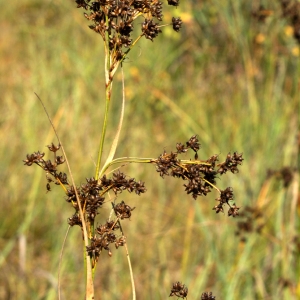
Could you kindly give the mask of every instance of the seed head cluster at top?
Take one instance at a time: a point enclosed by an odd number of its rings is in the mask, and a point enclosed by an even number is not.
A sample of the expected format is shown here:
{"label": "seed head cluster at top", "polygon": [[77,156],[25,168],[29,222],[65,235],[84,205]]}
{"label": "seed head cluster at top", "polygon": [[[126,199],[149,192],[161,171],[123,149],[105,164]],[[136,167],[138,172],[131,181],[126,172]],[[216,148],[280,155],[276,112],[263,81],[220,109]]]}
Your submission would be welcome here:
{"label": "seed head cluster at top", "polygon": [[[112,59],[112,70],[115,63],[124,59],[126,48],[130,48],[133,44],[132,33],[134,25],[134,21],[140,16],[145,19],[141,24],[141,30],[140,37],[144,36],[146,39],[153,40],[161,31],[160,27],[165,26],[155,21],[163,22],[163,2],[156,0],[99,0],[92,2],[88,0],[75,0],[78,8],[83,7],[86,11],[83,16],[94,23],[88,27],[102,36],[105,44],[108,44]],[[181,19],[173,17],[171,25],[176,32],[180,30],[182,23]],[[168,0],[168,5],[177,7],[179,4],[179,0]]]}

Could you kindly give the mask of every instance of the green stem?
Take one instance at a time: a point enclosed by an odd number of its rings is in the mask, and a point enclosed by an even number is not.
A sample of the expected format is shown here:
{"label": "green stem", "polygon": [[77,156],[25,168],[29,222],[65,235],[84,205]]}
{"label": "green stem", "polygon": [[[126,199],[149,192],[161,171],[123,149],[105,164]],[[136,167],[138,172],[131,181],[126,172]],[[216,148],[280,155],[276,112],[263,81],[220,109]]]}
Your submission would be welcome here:
{"label": "green stem", "polygon": [[123,158],[118,158],[113,160],[109,163],[103,166],[102,170],[101,170],[99,178],[100,177],[101,177],[109,167],[115,164],[126,163],[150,163],[154,161],[154,159],[152,158],[146,158],[128,157],[121,157]]}
{"label": "green stem", "polygon": [[[105,55],[105,84],[106,82],[105,91],[105,111],[103,124],[102,129],[102,133],[99,146],[97,163],[96,168],[95,177],[96,181],[99,177],[99,174],[101,162],[103,151],[104,142],[105,138],[107,125],[108,115],[111,97],[112,83],[112,78],[113,76],[110,71],[111,63],[111,52],[109,49],[109,36],[107,31],[106,33],[106,37],[104,41]],[[108,19],[106,16],[106,22],[108,25]]]}
{"label": "green stem", "polygon": [[98,156],[96,168],[95,179],[98,180],[99,176],[100,167],[101,163],[101,158],[102,158],[104,142],[106,133],[108,116],[109,109],[111,97],[111,93],[112,81],[109,81],[107,85],[106,83],[106,97],[105,112],[103,124],[102,129],[102,133],[99,146]]}
{"label": "green stem", "polygon": [[[105,112],[103,124],[102,129],[102,133],[100,141],[98,156],[95,175],[95,179],[98,180],[100,175],[108,168],[108,166],[104,166],[100,173],[100,168],[103,151],[104,142],[106,133],[108,114],[110,103],[111,98],[112,82],[113,77],[121,62],[123,62],[127,55],[138,41],[139,41],[142,36],[141,34],[132,44],[128,50],[124,53],[122,59],[115,64],[111,61],[112,57],[112,53],[109,49],[109,37],[107,32],[106,35],[106,40],[104,44],[105,46],[105,67],[106,89],[106,99]],[[112,66],[112,71],[111,69]]]}
{"label": "green stem", "polygon": [[122,158],[117,158],[111,161],[110,166],[119,163],[150,163],[156,160],[152,158],[148,158],[130,157],[120,157]]}

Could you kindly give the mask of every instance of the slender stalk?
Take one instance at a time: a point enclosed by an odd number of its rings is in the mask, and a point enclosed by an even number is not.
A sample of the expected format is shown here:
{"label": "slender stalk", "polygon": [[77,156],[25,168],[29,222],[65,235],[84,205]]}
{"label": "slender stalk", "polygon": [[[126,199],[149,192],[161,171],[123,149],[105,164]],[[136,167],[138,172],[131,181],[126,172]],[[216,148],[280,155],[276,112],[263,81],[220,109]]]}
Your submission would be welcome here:
{"label": "slender stalk", "polygon": [[210,185],[216,190],[220,193],[221,193],[220,189],[216,186],[204,178],[201,179],[206,182],[206,183]]}
{"label": "slender stalk", "polygon": [[[120,157],[122,158],[118,158],[114,159],[101,170],[101,174],[102,174],[111,166],[116,164],[125,163],[153,163],[157,160],[153,158],[148,158],[130,157]],[[182,165],[187,164],[198,164],[210,166],[212,164],[202,161],[180,160],[182,161],[180,161]]]}
{"label": "slender stalk", "polygon": [[150,158],[144,158],[146,159],[141,158],[137,158],[125,157],[124,158],[120,158],[112,160],[111,162],[103,166],[102,170],[101,170],[100,174],[103,175],[107,169],[111,166],[115,164],[124,163],[150,163],[154,160]]}
{"label": "slender stalk", "polygon": [[[136,300],[135,281],[134,283],[134,280],[133,273],[130,257],[127,245],[127,241],[124,246],[126,251],[126,253],[128,264],[130,275],[132,290],[132,299],[135,300]],[[123,230],[122,232],[123,236],[124,236]]]}
{"label": "slender stalk", "polygon": [[[106,37],[104,42],[105,54],[105,107],[105,111],[102,129],[101,139],[100,140],[98,153],[98,157],[96,167],[95,177],[96,181],[99,177],[99,174],[101,162],[103,151],[104,142],[106,133],[108,116],[109,109],[111,97],[112,81],[112,75],[110,74],[111,60],[111,52],[109,49],[109,36],[107,31],[106,33]],[[106,22],[108,25],[108,19],[106,16]]]}
{"label": "slender stalk", "polygon": [[120,64],[123,62],[127,55],[139,40],[143,36],[141,35],[134,41],[130,47],[124,54],[121,60],[116,63],[112,63],[112,51],[109,50],[109,37],[107,32],[106,35],[106,39],[104,44],[105,46],[105,69],[106,91],[105,90],[106,97],[105,112],[104,119],[102,129],[102,133],[99,146],[98,156],[95,175],[95,179],[98,180],[100,175],[109,167],[105,167],[100,173],[101,160],[102,158],[104,142],[106,133],[107,125],[108,114],[110,105],[113,77]]}
{"label": "slender stalk", "polygon": [[[127,245],[127,240],[124,245],[126,253],[128,264],[130,276],[131,283],[132,289],[132,299],[135,300],[136,300],[136,295],[135,284],[134,280],[132,267],[129,253]],[[121,231],[123,237],[125,237],[125,235],[120,221],[118,217],[117,219],[118,224],[120,228],[120,232]],[[111,205],[112,203],[113,211],[115,206],[113,202],[112,201]]]}
{"label": "slender stalk", "polygon": [[[105,111],[102,129],[102,132],[99,145],[98,155],[97,162],[96,166],[95,179],[98,179],[102,156],[104,143],[106,132],[107,123],[109,107],[110,102],[111,90],[112,84],[111,86],[110,76],[111,54],[109,48],[109,35],[107,31],[106,31],[104,36],[103,37],[104,41],[105,59],[105,96],[105,103],[106,101],[105,107]],[[108,18],[106,15],[106,26],[108,26]]]}
{"label": "slender stalk", "polygon": [[120,115],[119,122],[116,133],[111,146],[109,153],[105,162],[103,166],[101,171],[97,174],[100,174],[97,176],[101,177],[103,174],[103,173],[107,168],[107,167],[113,159],[116,151],[117,149],[119,139],[124,117],[125,103],[125,84],[123,68],[121,68],[122,80],[122,102],[121,111]]}
{"label": "slender stalk", "polygon": [[61,269],[63,253],[65,246],[68,234],[71,227],[70,225],[69,225],[66,233],[64,238],[61,250],[59,258],[58,273],[58,284],[57,288],[58,292],[58,299],[61,300]]}
{"label": "slender stalk", "polygon": [[85,220],[84,215],[79,198],[79,197],[73,176],[73,174],[70,167],[69,162],[62,143],[55,128],[53,123],[43,102],[39,96],[35,93],[35,94],[39,100],[43,107],[46,114],[55,134],[60,145],[68,168],[71,179],[72,185],[73,185],[76,197],[77,204],[79,208],[79,212],[82,224],[83,235],[84,239],[84,259],[85,257],[87,263],[86,266],[86,294],[85,298],[86,300],[90,300],[94,299],[94,286],[92,278],[92,274],[90,257],[87,254],[86,248],[88,245],[88,239],[87,228]]}
{"label": "slender stalk", "polygon": [[100,141],[99,149],[98,153],[98,157],[97,161],[95,177],[96,181],[99,177],[99,173],[103,151],[104,142],[106,133],[108,116],[109,109],[111,97],[111,91],[112,83],[110,80],[106,86],[106,97],[105,112],[103,124],[102,129],[102,133]]}

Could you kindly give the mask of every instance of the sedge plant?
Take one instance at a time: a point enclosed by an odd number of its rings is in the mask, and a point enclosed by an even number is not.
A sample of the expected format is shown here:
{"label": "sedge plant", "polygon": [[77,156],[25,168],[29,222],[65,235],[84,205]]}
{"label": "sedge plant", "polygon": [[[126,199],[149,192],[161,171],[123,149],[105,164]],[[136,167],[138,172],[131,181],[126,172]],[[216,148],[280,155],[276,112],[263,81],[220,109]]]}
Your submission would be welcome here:
{"label": "sedge plant", "polygon": [[[123,96],[120,105],[120,117],[118,127],[108,155],[104,157],[103,150],[107,143],[106,133],[112,96],[114,76],[119,68],[123,68],[123,62],[141,38],[145,38],[152,42],[162,31],[162,27],[169,25],[178,33],[182,25],[181,17],[173,17],[169,24],[163,24],[163,2],[155,0],[97,0],[93,2],[86,0],[75,0],[77,7],[84,9],[84,17],[90,22],[89,28],[94,31],[103,42],[105,53],[104,57],[105,79],[105,107],[95,172],[84,184],[75,184],[63,145],[49,116],[49,120],[56,134],[58,143],[48,145],[49,151],[53,153],[52,159],[45,159],[45,153],[38,151],[27,155],[24,164],[28,166],[37,165],[45,171],[47,183],[46,187],[49,192],[53,184],[58,185],[64,190],[66,202],[75,210],[68,220],[69,227],[79,227],[83,236],[86,279],[86,300],[94,299],[94,283],[96,266],[100,263],[100,259],[106,252],[108,257],[112,256],[112,245],[116,249],[125,247],[129,268],[129,273],[131,278],[133,299],[136,299],[133,273],[125,234],[122,228],[122,222],[131,217],[135,208],[122,201],[117,201],[120,194],[125,191],[139,195],[146,193],[145,183],[127,175],[121,171],[123,165],[129,163],[149,164],[154,166],[161,177],[170,176],[183,181],[183,186],[186,193],[196,200],[200,196],[205,196],[213,190],[218,192],[217,204],[212,208],[216,213],[223,212],[226,205],[228,216],[236,217],[239,213],[239,208],[234,201],[233,189],[229,186],[223,190],[216,185],[216,178],[225,174],[229,171],[233,173],[239,173],[238,166],[242,164],[243,156],[237,152],[229,153],[223,162],[219,162],[219,156],[215,154],[207,159],[200,159],[198,153],[201,145],[196,134],[191,137],[184,143],[178,142],[174,150],[170,152],[165,151],[156,158],[124,157],[115,158],[120,133],[122,126],[125,107],[125,86],[123,77]],[[173,285],[169,295],[186,299],[188,292],[187,287],[177,280]],[[100,219],[100,210],[105,205],[111,205],[111,214],[105,219]],[[69,175],[58,170],[63,163],[67,163]],[[176,8],[179,4],[179,0],[168,0],[167,4]],[[216,299],[211,293],[202,293],[202,299]],[[180,155],[192,152],[191,159],[181,159]],[[140,26],[141,31],[134,37],[134,25]],[[115,197],[109,196],[111,191]],[[61,150],[63,155],[58,155]],[[41,101],[47,114],[47,110]],[[60,287],[58,293],[60,299]]]}

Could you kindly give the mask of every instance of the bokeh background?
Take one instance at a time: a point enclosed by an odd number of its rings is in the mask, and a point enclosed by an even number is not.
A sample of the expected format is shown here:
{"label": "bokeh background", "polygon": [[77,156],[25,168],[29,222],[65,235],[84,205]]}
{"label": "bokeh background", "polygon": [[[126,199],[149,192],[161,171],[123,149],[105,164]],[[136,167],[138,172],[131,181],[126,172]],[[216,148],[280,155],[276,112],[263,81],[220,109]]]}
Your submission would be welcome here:
{"label": "bokeh background", "polygon": [[[201,143],[200,160],[219,153],[221,161],[231,151],[243,152],[245,160],[239,174],[222,176],[217,184],[222,190],[231,185],[235,193],[235,200],[244,215],[238,218],[228,218],[226,214],[216,214],[212,209],[218,196],[215,192],[195,200],[184,192],[183,182],[172,178],[161,178],[152,165],[127,165],[123,169],[128,175],[146,183],[147,193],[139,196],[123,192],[119,198],[136,207],[130,220],[123,222],[133,267],[138,299],[168,299],[173,282],[182,281],[189,289],[188,299],[200,299],[203,292],[213,292],[217,299],[300,299],[299,178],[299,40],[296,35],[298,28],[293,12],[298,11],[300,17],[299,1],[218,0],[182,1],[180,7],[164,13],[166,23],[173,16],[181,16],[184,26],[178,35],[167,26],[155,41],[141,40],[124,63],[126,94],[126,114],[117,156],[157,157],[164,151],[174,151],[177,142],[185,142],[196,133]],[[93,176],[104,110],[104,58],[102,40],[88,28],[88,23],[74,1],[28,0],[0,1],[0,88],[1,92],[0,137],[1,160],[0,165],[1,190],[0,230],[0,299],[56,299],[59,257],[67,227],[67,220],[74,212],[65,200],[63,190],[58,187],[46,194],[46,176],[40,168],[23,166],[26,154],[39,150],[48,153],[46,145],[57,141],[35,93],[43,100],[63,142],[77,183],[85,183],[85,178]],[[96,299],[131,299],[131,287],[125,251],[121,246],[110,258],[105,251],[100,259],[95,279]],[[81,234],[78,228],[72,228],[66,241],[62,263],[61,286],[63,299],[83,299],[85,289]],[[105,154],[114,136],[120,112],[121,94],[121,76],[118,72],[115,80]],[[98,224],[105,222],[109,212],[109,204],[100,211]],[[283,10],[283,4],[293,5],[290,11]]]}

